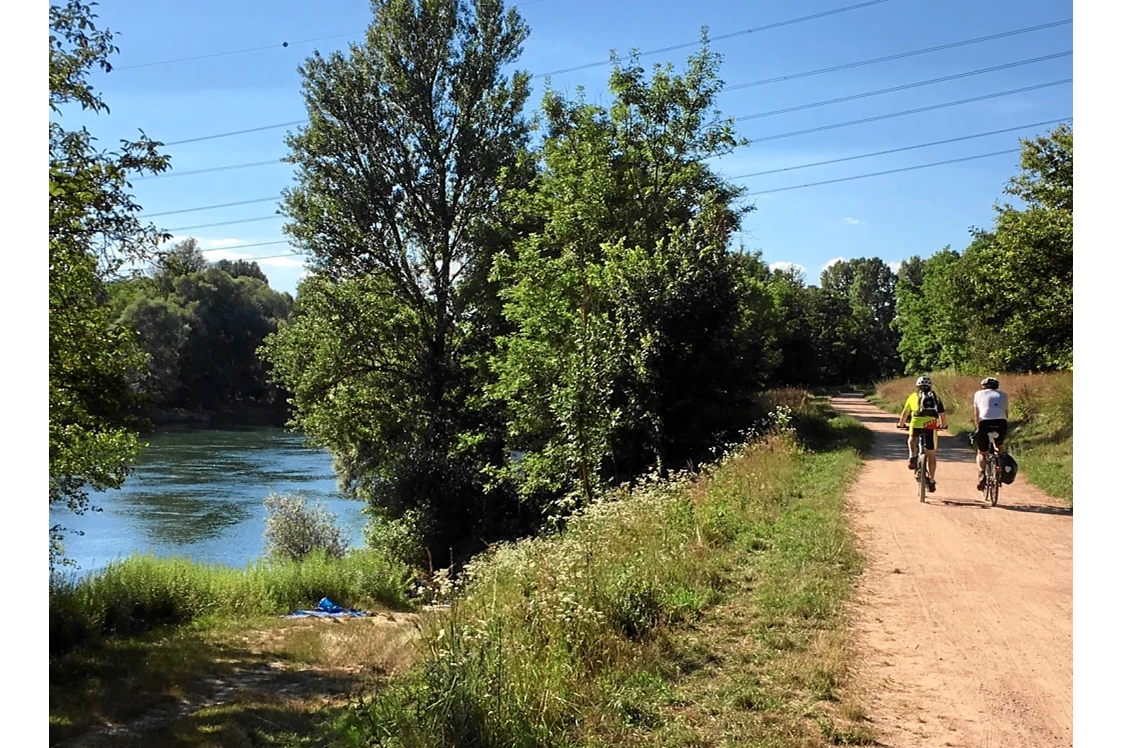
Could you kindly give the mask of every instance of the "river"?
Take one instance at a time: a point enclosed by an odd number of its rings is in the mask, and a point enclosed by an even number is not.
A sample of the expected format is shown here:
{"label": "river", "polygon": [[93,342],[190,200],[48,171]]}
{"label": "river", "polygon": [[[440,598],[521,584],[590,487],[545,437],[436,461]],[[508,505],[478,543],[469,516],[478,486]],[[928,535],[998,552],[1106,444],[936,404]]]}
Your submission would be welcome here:
{"label": "river", "polygon": [[346,539],[353,545],[361,544],[361,529],[365,520],[360,502],[346,499],[338,493],[329,454],[308,445],[300,435],[273,428],[219,429],[178,428],[160,431],[147,437],[149,445],[142,453],[135,470],[121,489],[91,493],[91,502],[102,511],[76,515],[62,507],[51,507],[50,522],[84,534],[66,534],[64,555],[77,562],[79,575],[101,568],[112,560],[147,551],[159,556],[187,556],[199,561],[242,567],[263,555],[266,512],[263,501],[271,493],[303,494],[311,501],[322,502],[336,517]]}

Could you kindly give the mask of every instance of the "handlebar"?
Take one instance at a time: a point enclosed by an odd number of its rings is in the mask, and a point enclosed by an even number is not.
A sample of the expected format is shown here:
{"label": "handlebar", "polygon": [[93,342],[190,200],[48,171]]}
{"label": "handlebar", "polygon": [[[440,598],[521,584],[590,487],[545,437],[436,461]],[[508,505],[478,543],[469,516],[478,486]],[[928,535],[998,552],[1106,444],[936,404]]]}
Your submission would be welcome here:
{"label": "handlebar", "polygon": [[[908,425],[902,425],[898,424],[895,428],[902,430],[906,430],[911,427]],[[935,430],[939,431],[943,431],[947,430],[947,427],[942,426],[938,426]]]}

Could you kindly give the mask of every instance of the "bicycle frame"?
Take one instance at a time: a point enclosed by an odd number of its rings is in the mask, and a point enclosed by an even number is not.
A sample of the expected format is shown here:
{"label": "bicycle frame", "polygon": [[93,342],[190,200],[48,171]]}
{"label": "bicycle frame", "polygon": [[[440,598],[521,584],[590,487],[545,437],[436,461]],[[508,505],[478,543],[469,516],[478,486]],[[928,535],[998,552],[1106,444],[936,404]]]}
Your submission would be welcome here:
{"label": "bicycle frame", "polygon": [[918,434],[918,445],[917,466],[915,472],[915,476],[918,486],[918,497],[921,502],[926,502],[926,496],[928,481],[927,461],[928,459],[927,450],[924,446],[923,440]]}
{"label": "bicycle frame", "polygon": [[998,431],[991,431],[987,433],[988,446],[984,454],[984,501],[988,502],[993,506],[997,506],[1001,483],[999,471],[1000,470],[999,455],[995,441],[998,435]]}
{"label": "bicycle frame", "polygon": [[[922,431],[918,431],[916,435],[918,452],[915,472],[915,478],[917,482],[917,489],[918,497],[921,502],[926,502],[926,498],[928,487],[928,471],[927,467],[928,457],[928,451],[924,446],[924,440],[922,436]],[[944,429],[938,426],[936,429],[932,429],[933,433]],[[909,430],[907,426],[902,428],[905,430]]]}

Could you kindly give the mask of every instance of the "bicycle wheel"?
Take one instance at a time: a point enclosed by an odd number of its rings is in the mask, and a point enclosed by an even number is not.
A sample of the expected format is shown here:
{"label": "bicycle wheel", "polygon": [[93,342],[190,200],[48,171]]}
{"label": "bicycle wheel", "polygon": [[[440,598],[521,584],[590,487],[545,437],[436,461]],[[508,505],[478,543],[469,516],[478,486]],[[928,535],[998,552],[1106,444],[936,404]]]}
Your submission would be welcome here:
{"label": "bicycle wheel", "polygon": [[990,498],[992,506],[996,506],[998,502],[1000,486],[1001,486],[999,461],[997,456],[992,456],[991,463],[990,480],[993,485],[993,489]]}
{"label": "bicycle wheel", "polygon": [[918,457],[917,464],[916,478],[918,486],[918,494],[920,502],[926,502],[927,480],[927,456],[922,443],[920,453]]}

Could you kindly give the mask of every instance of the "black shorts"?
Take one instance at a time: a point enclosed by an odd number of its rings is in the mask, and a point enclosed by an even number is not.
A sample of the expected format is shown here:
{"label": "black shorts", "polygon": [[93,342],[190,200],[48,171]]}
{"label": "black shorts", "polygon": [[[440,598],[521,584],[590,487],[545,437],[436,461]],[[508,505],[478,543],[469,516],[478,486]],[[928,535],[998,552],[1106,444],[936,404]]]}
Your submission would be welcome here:
{"label": "black shorts", "polygon": [[1003,445],[1007,434],[1008,422],[1006,419],[993,419],[989,420],[982,420],[976,433],[975,440],[976,449],[980,452],[986,452],[989,448],[989,441],[988,432],[993,431],[997,432],[996,443],[999,446]]}
{"label": "black shorts", "polygon": [[927,429],[919,429],[912,431],[912,434],[919,437],[919,444],[921,444],[925,450],[934,450],[936,447],[935,430]]}

